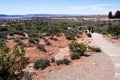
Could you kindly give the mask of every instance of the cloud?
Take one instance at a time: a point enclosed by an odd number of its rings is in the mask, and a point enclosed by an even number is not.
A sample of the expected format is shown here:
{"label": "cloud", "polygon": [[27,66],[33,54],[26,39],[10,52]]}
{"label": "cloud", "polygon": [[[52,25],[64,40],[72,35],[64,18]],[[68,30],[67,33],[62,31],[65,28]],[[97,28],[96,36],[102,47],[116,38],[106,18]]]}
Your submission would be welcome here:
{"label": "cloud", "polygon": [[75,6],[77,7],[72,7],[72,9],[80,10],[84,10],[88,8],[85,6]]}
{"label": "cloud", "polygon": [[98,10],[103,10],[107,7],[109,7],[113,5],[114,4],[99,4],[95,5],[92,5],[88,6],[89,8],[95,10],[100,11]]}
{"label": "cloud", "polygon": [[93,5],[81,6],[77,6],[71,7],[72,9],[79,10],[89,10],[87,9],[92,10],[104,10],[105,7],[108,7],[114,5],[112,4],[95,4],[97,5]]}

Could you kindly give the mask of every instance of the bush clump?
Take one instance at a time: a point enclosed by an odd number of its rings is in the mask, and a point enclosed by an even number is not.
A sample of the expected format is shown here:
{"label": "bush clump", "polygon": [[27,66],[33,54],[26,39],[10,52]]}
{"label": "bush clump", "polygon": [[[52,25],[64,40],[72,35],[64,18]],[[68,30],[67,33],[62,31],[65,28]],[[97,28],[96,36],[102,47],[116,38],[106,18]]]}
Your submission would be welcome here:
{"label": "bush clump", "polygon": [[64,64],[63,60],[56,60],[56,63],[57,65]]}
{"label": "bush clump", "polygon": [[36,47],[39,49],[45,52],[46,52],[46,51],[45,47],[41,44],[40,44]]}
{"label": "bush clump", "polygon": [[53,37],[54,36],[50,37],[51,40],[58,41],[58,39]]}
{"label": "bush clump", "polygon": [[64,64],[68,65],[70,65],[68,64],[72,62],[68,59],[67,58],[63,59]]}
{"label": "bush clump", "polygon": [[50,65],[50,61],[47,59],[41,59],[37,60],[34,64],[34,68],[36,69],[40,69],[38,68],[44,69],[48,66]]}
{"label": "bush clump", "polygon": [[72,53],[70,56],[70,58],[73,60],[81,58],[79,57],[81,56],[77,53]]}
{"label": "bush clump", "polygon": [[23,73],[25,80],[32,80],[32,74],[31,74],[28,72],[24,72],[24,75]]}
{"label": "bush clump", "polygon": [[51,59],[51,62],[55,62],[55,58],[53,56]]}
{"label": "bush clump", "polygon": [[90,47],[89,45],[89,49],[90,49],[95,52],[102,52],[102,50],[98,47]]}
{"label": "bush clump", "polygon": [[97,52],[101,52],[102,50],[98,47],[94,48],[93,47],[93,51]]}
{"label": "bush clump", "polygon": [[72,62],[68,59],[66,58],[62,60],[56,60],[56,64],[58,65],[63,64],[68,65],[70,65],[68,64]]}
{"label": "bush clump", "polygon": [[20,38],[16,38],[15,37],[14,42],[19,42],[20,40]]}
{"label": "bush clump", "polygon": [[79,52],[81,56],[84,55],[84,52],[87,51],[87,48],[85,44],[81,43],[80,44],[76,42],[73,42],[69,44],[69,49],[73,52]]}
{"label": "bush clump", "polygon": [[35,43],[33,38],[30,38],[27,40],[31,43]]}
{"label": "bush clump", "polygon": [[46,44],[47,45],[51,45],[51,43],[47,40],[49,39],[44,38],[43,39]]}
{"label": "bush clump", "polygon": [[69,35],[71,34],[66,34],[66,38],[69,40],[75,40],[75,35],[73,34]]}

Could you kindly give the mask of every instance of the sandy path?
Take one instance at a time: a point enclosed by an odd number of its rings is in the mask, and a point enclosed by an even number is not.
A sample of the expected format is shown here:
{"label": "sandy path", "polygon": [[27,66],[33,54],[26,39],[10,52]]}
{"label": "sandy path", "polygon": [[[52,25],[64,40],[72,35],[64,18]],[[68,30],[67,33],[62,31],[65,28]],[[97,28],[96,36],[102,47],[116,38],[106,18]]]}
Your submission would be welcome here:
{"label": "sandy path", "polygon": [[95,33],[92,35],[93,39],[96,43],[102,50],[104,52],[108,55],[109,55],[112,60],[113,64],[114,62],[115,68],[115,78],[112,80],[120,80],[120,47],[117,46],[109,42],[104,38],[102,38],[104,37],[100,34]]}
{"label": "sandy path", "polygon": [[109,57],[103,53],[98,53],[86,58],[84,57],[76,61],[70,65],[66,66],[59,70],[55,70],[49,73],[49,77],[48,75],[47,78],[44,80],[112,80],[114,75],[114,67]]}

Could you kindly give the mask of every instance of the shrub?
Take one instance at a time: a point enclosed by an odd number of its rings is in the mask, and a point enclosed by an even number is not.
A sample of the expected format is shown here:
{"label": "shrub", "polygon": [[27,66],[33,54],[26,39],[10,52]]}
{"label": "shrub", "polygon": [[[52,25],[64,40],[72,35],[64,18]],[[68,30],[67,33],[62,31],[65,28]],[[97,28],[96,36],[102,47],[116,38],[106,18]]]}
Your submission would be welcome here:
{"label": "shrub", "polygon": [[52,44],[48,41],[47,40],[46,45],[50,45]]}
{"label": "shrub", "polygon": [[51,40],[58,41],[58,39],[53,37],[50,37]]}
{"label": "shrub", "polygon": [[51,58],[51,62],[55,62],[55,58],[53,58],[55,57]]}
{"label": "shrub", "polygon": [[70,56],[70,58],[73,60],[81,58],[80,57],[78,53],[72,53]]}
{"label": "shrub", "polygon": [[32,74],[31,74],[28,72],[24,72],[24,76],[25,80],[32,80]]}
{"label": "shrub", "polygon": [[69,35],[71,34],[66,34],[66,38],[69,40],[75,40],[75,35],[73,34]]}
{"label": "shrub", "polygon": [[82,56],[87,49],[86,45],[82,43],[80,44],[77,43],[77,42],[73,42],[69,44],[69,49],[73,52],[80,52],[80,56],[81,54]]}
{"label": "shrub", "polygon": [[57,65],[64,64],[64,61],[62,60],[56,60],[56,63]]}
{"label": "shrub", "polygon": [[34,43],[34,39],[33,38],[29,38],[28,40],[30,43]]}
{"label": "shrub", "polygon": [[79,51],[82,55],[86,50],[87,52],[87,48],[85,44],[81,43],[82,44],[78,44],[78,53]]}
{"label": "shrub", "polygon": [[97,52],[101,52],[102,50],[98,47],[94,48],[93,47],[93,51]]}
{"label": "shrub", "polygon": [[7,52],[6,49],[2,48],[4,47],[0,48],[0,78],[3,80],[21,80],[23,76],[23,70],[28,62],[28,58],[25,57],[25,53],[24,48],[23,46],[15,46],[12,51],[12,53],[9,53],[7,49]]}
{"label": "shrub", "polygon": [[19,42],[20,40],[20,38],[16,38],[15,37],[14,42]]}
{"label": "shrub", "polygon": [[51,43],[47,40],[49,39],[44,38],[43,39],[46,44],[47,45],[51,45]]}
{"label": "shrub", "polygon": [[41,44],[40,44],[36,47],[39,49],[45,52],[46,52],[46,51],[45,47]]}
{"label": "shrub", "polygon": [[5,44],[0,46],[0,50],[2,50],[6,53],[7,53],[11,50],[6,46],[8,45]]}
{"label": "shrub", "polygon": [[64,59],[63,60],[64,64],[69,65],[70,62],[71,64],[71,61],[66,58]]}
{"label": "shrub", "polygon": [[22,45],[25,46],[25,44],[20,40],[19,42],[18,40],[18,45]]}
{"label": "shrub", "polygon": [[101,52],[102,50],[98,47],[91,47],[89,46],[88,48],[95,52]]}
{"label": "shrub", "polygon": [[37,60],[34,64],[34,68],[36,69],[40,69],[38,68],[44,69],[48,66],[50,65],[50,61],[47,59],[41,59]]}

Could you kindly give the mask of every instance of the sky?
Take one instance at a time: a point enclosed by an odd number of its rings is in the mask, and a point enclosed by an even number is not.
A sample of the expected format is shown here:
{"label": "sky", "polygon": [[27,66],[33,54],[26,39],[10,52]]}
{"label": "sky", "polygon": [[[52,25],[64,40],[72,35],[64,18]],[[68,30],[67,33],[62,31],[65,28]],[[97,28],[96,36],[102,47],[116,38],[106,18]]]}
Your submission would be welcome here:
{"label": "sky", "polygon": [[103,14],[108,14],[109,11],[113,11],[113,14],[116,10],[120,10],[120,0],[1,0],[0,3],[0,14],[18,15],[29,14],[71,14],[88,15],[101,14],[105,15]]}

